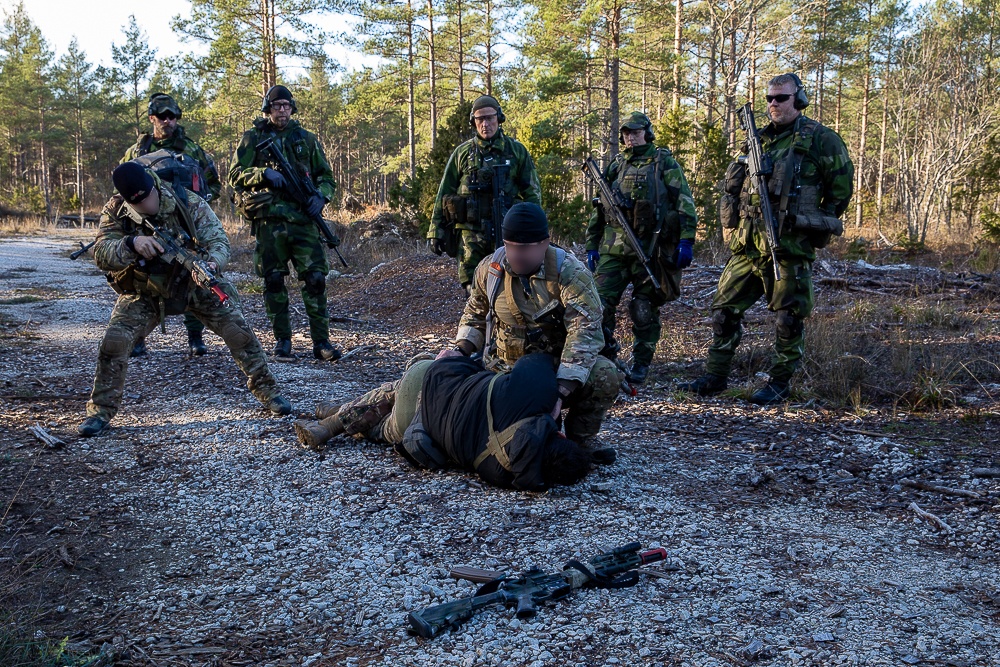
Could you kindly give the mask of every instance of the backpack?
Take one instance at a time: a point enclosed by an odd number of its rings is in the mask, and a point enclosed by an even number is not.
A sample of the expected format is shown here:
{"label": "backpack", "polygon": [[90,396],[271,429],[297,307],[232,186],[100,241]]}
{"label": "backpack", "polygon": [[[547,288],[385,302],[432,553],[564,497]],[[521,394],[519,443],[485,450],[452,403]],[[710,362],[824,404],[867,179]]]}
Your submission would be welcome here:
{"label": "backpack", "polygon": [[187,205],[185,189],[194,192],[203,198],[209,195],[205,180],[204,172],[200,164],[191,157],[183,153],[176,153],[164,148],[135,158],[132,160],[153,171],[163,181],[169,184],[182,202]]}

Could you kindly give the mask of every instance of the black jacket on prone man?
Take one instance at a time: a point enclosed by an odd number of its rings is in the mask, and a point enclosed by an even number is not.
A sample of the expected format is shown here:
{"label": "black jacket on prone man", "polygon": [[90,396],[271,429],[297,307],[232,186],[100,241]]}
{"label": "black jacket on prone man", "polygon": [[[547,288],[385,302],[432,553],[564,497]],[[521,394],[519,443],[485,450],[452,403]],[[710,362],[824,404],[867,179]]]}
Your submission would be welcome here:
{"label": "black jacket on prone man", "polygon": [[495,486],[542,492],[552,486],[574,484],[586,475],[592,463],[589,451],[563,436],[552,414],[559,396],[556,375],[556,361],[551,355],[538,353],[519,358],[510,373],[498,374],[484,369],[480,362],[461,356],[413,361],[401,379],[382,386],[343,406],[318,407],[319,421],[298,421],[295,428],[304,445],[321,448],[330,437],[343,433],[393,445],[397,452],[416,466],[431,469],[455,467],[478,473],[483,480]]}

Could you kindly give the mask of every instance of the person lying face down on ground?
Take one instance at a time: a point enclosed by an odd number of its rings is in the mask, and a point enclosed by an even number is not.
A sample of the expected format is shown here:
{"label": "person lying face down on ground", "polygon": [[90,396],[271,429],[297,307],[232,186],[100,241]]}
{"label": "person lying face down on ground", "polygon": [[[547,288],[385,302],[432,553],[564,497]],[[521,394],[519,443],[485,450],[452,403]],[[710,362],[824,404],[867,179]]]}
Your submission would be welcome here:
{"label": "person lying face down on ground", "polygon": [[542,492],[554,485],[571,485],[585,477],[592,463],[590,452],[562,435],[553,415],[558,415],[559,397],[556,375],[557,361],[549,354],[536,353],[520,358],[506,375],[484,370],[481,363],[456,353],[444,352],[435,360],[425,358],[412,361],[401,379],[384,385],[340,407],[323,402],[317,408],[318,421],[298,420],[294,426],[301,444],[318,450],[334,435],[345,434],[391,445],[413,465],[429,469],[456,467],[478,473],[483,480],[495,486]]}

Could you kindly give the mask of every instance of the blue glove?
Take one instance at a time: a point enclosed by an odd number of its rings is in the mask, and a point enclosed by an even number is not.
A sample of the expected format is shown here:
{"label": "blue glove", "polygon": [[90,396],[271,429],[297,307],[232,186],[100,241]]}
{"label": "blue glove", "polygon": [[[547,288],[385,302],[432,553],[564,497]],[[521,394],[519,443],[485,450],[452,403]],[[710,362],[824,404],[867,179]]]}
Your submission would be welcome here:
{"label": "blue glove", "polygon": [[593,273],[596,269],[597,264],[600,258],[600,253],[596,250],[587,251],[587,268]]}
{"label": "blue glove", "polygon": [[693,239],[681,239],[678,245],[675,263],[676,266],[681,269],[688,267],[692,263],[693,257]]}
{"label": "blue glove", "polygon": [[307,201],[306,212],[311,218],[321,214],[326,203],[325,199],[319,195],[315,195]]}
{"label": "blue glove", "polygon": [[266,168],[263,173],[263,179],[271,188],[280,189],[286,185],[285,179],[281,173],[271,168]]}

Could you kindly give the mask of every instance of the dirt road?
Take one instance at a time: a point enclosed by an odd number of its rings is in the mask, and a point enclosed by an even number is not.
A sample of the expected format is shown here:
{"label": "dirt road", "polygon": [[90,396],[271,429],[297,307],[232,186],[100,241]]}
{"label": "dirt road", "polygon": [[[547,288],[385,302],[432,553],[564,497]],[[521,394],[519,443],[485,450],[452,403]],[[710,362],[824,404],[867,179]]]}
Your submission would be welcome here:
{"label": "dirt road", "polygon": [[[617,404],[603,435],[619,447],[620,460],[574,487],[536,494],[493,489],[460,472],[430,473],[412,469],[384,447],[341,439],[322,456],[297,450],[290,418],[272,419],[254,401],[220,339],[210,337],[210,355],[189,360],[179,317],[149,339],[151,354],[130,364],[124,408],[106,435],[88,441],[76,438],[113,294],[90,261],[69,262],[70,237],[0,239],[0,605],[49,638],[69,637],[71,650],[112,655],[122,665],[742,665],[997,665],[1000,652],[1000,481],[976,470],[997,465],[995,405],[963,420],[947,413],[919,419],[872,410],[864,417],[812,405],[759,409],[732,398],[690,399],[656,387]],[[428,257],[386,263],[363,277],[337,279],[334,314],[352,320],[333,333],[339,345],[359,352],[335,365],[304,359],[272,366],[298,412],[307,413],[317,399],[345,399],[397,375],[409,355],[442,346],[462,305],[446,262]],[[455,632],[430,642],[407,636],[406,612],[472,593],[472,585],[447,578],[447,568],[460,564],[519,570],[535,564],[548,568],[631,541],[667,549],[671,559],[633,589],[582,591],[521,622],[504,610],[485,610]],[[247,294],[243,307],[266,347],[271,345],[259,295]],[[62,448],[46,447],[28,431],[34,424],[66,442]],[[911,503],[941,520],[939,526],[919,517]]]}

